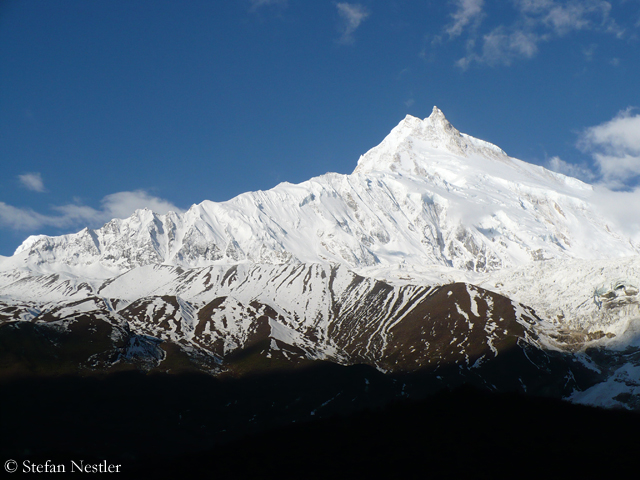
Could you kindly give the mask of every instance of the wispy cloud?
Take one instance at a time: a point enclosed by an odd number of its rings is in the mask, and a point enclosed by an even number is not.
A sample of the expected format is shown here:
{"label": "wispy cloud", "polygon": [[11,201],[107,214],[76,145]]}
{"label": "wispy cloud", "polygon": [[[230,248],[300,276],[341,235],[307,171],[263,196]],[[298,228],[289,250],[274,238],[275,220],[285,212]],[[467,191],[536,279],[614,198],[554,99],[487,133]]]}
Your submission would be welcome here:
{"label": "wispy cloud", "polygon": [[596,179],[596,175],[586,164],[575,164],[569,163],[563,160],[558,156],[554,156],[547,161],[546,167],[550,170],[588,182],[591,182]]}
{"label": "wispy cloud", "polygon": [[450,38],[459,36],[467,26],[479,24],[484,16],[483,12],[484,0],[456,0],[456,11],[451,14],[453,21],[444,29]]}
{"label": "wispy cloud", "polygon": [[279,6],[283,7],[287,5],[287,0],[250,0],[250,7],[249,12],[255,12],[262,7],[271,6]]}
{"label": "wispy cloud", "polygon": [[105,196],[101,202],[101,208],[97,209],[81,204],[70,204],[51,207],[55,214],[48,215],[37,212],[32,209],[15,207],[0,201],[0,226],[7,227],[14,230],[31,231],[47,227],[64,228],[91,226],[96,227],[114,218],[125,218],[129,216],[136,210],[146,207],[159,214],[164,214],[169,211],[180,212],[182,211],[169,201],[153,196],[142,190],[119,192]]}
{"label": "wispy cloud", "polygon": [[459,67],[466,69],[472,62],[483,63],[493,66],[501,64],[506,65],[510,65],[516,58],[532,58],[538,51],[538,43],[542,40],[539,36],[533,32],[522,30],[509,31],[506,27],[498,27],[488,34],[483,36],[482,43],[482,50],[479,54],[474,51],[475,42],[468,42],[467,46],[468,54],[456,62]]}
{"label": "wispy cloud", "polygon": [[591,44],[590,46],[582,49],[582,52],[586,61],[592,61],[594,57],[595,52],[597,48],[597,44]]}
{"label": "wispy cloud", "polygon": [[589,16],[595,13],[599,19],[597,23],[603,24],[607,24],[610,20],[609,14],[611,10],[611,5],[608,1],[600,0],[570,0],[566,1],[548,0],[515,0],[516,9],[522,13],[540,18],[546,23],[553,26],[561,33],[569,29],[581,29],[593,25],[595,19]]}
{"label": "wispy cloud", "polygon": [[33,230],[52,225],[52,219],[36,212],[31,209],[14,207],[3,202],[0,202],[0,225],[15,230]]}
{"label": "wispy cloud", "polygon": [[632,115],[634,108],[627,108],[616,115],[613,119],[596,126],[590,127],[583,131],[578,142],[578,147],[592,156],[599,168],[603,183],[614,188],[624,188],[631,180],[640,176],[640,114]]}
{"label": "wispy cloud", "polygon": [[33,173],[27,173],[22,175],[18,175],[18,178],[22,186],[32,191],[39,192],[44,192],[45,189],[41,174],[38,171]]}
{"label": "wispy cloud", "polygon": [[[542,9],[540,20],[543,22],[558,35],[564,35],[574,30],[582,30],[592,27],[592,21],[589,17],[594,11],[607,17],[610,7],[609,2],[584,2],[582,1],[565,4],[556,4],[555,2]],[[609,8],[602,8],[606,5]]]}
{"label": "wispy cloud", "polygon": [[[470,28],[466,44],[467,53],[455,63],[464,70],[474,63],[493,65],[510,65],[514,60],[531,58],[537,54],[542,43],[563,37],[573,32],[587,30],[610,34],[620,38],[624,37],[625,31],[610,15],[611,3],[601,0],[571,0],[562,2],[554,0],[514,0],[510,3],[515,7],[517,18],[512,24],[500,25],[485,33],[479,32],[477,28]],[[478,0],[457,0],[456,9],[451,15],[455,21],[444,28],[449,35],[450,39],[462,35],[468,25],[478,26],[485,15],[482,2]],[[591,58],[594,48],[593,44],[585,54],[587,59]]]}
{"label": "wispy cloud", "polygon": [[336,5],[340,19],[340,23],[339,27],[341,35],[337,42],[343,44],[352,44],[354,41],[354,33],[361,24],[371,13],[363,6],[359,4],[352,4],[344,2],[342,3],[337,3]]}

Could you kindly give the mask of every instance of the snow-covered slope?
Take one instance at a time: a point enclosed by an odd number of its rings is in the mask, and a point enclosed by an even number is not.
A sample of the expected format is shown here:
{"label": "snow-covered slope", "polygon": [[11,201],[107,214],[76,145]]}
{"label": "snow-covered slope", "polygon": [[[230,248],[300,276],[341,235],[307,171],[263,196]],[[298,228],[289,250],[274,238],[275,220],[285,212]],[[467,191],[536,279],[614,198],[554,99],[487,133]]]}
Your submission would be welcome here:
{"label": "snow-covered slope", "polygon": [[329,262],[355,268],[390,265],[437,265],[472,271],[490,271],[550,258],[606,258],[638,254],[640,247],[612,227],[591,202],[592,187],[579,181],[509,157],[495,145],[459,133],[436,107],[430,117],[423,120],[408,116],[378,145],[361,157],[352,175],[328,173],[297,185],[283,183],[270,190],[246,193],[223,203],[204,201],[181,214],[158,215],[149,210],[138,210],[128,219],[114,219],[101,228],[58,237],[31,236],[17,250],[14,256],[0,261],[0,270],[25,267],[42,272],[64,271],[90,277],[107,277],[141,265],[164,264],[192,267],[245,262],[275,264]]}
{"label": "snow-covered slope", "polygon": [[[157,367],[178,350],[214,374],[236,351],[253,352],[252,362],[326,360],[342,364],[365,363],[384,371],[411,371],[454,364],[471,376],[480,374],[476,367],[506,351],[530,374],[522,389],[531,388],[543,372],[554,371],[558,379],[573,377],[571,361],[591,372],[571,397],[576,401],[619,406],[621,392],[627,405],[640,405],[640,391],[628,377],[640,371],[640,254],[640,247],[598,208],[593,188],[580,181],[513,158],[494,145],[458,132],[437,108],[424,121],[408,115],[379,145],[362,156],[351,176],[329,173],[296,185],[283,183],[268,191],[248,192],[221,204],[205,201],[180,214],[158,215],[149,210],[138,210],[128,219],[115,219],[100,228],[57,237],[29,236],[12,257],[0,257],[0,324],[6,333],[24,320],[63,331],[91,329],[104,333],[110,350],[91,357],[104,366],[103,357]],[[518,385],[523,379],[516,370],[509,377]],[[562,381],[564,396],[571,383]],[[554,361],[555,370],[543,365]]]}

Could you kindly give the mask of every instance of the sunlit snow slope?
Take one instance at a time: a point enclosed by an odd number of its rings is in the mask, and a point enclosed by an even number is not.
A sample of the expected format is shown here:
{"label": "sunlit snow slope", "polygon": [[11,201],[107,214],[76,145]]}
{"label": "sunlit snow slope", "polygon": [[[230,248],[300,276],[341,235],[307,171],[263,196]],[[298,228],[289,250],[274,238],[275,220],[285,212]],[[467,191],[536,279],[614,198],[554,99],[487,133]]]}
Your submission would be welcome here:
{"label": "sunlit snow slope", "polygon": [[322,262],[339,263],[352,268],[393,265],[435,265],[471,271],[484,272],[551,258],[607,258],[638,254],[640,247],[608,223],[591,202],[593,187],[574,179],[510,157],[495,145],[459,133],[436,107],[424,121],[408,115],[380,144],[361,157],[352,175],[328,173],[297,185],[283,183],[270,190],[246,193],[223,203],[205,201],[182,214],[158,215],[148,210],[139,210],[126,220],[114,219],[98,230],[87,229],[61,237],[31,236],[18,248],[14,256],[2,261],[1,269],[26,267],[40,272],[59,271],[104,278],[141,265],[162,264],[192,267],[245,262],[275,264]]}

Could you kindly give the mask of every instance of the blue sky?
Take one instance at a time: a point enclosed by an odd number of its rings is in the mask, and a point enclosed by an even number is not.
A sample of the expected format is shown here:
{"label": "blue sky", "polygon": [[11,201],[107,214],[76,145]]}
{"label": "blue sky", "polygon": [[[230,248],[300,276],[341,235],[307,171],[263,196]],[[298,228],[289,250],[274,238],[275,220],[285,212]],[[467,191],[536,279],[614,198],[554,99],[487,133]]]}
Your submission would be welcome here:
{"label": "blue sky", "polygon": [[184,210],[206,199],[223,202],[244,191],[268,189],[283,181],[296,183],[327,172],[352,173],[359,156],[378,143],[407,114],[425,118],[436,104],[460,131],[497,144],[512,156],[568,173],[613,189],[637,190],[640,162],[640,0],[582,1],[531,0],[463,0],[441,1],[361,0],[352,2],[292,0],[163,1],[4,0],[0,6],[0,255],[10,255],[28,235],[74,233],[85,226],[99,227],[112,217],[125,217],[145,205],[165,214],[168,209]]}

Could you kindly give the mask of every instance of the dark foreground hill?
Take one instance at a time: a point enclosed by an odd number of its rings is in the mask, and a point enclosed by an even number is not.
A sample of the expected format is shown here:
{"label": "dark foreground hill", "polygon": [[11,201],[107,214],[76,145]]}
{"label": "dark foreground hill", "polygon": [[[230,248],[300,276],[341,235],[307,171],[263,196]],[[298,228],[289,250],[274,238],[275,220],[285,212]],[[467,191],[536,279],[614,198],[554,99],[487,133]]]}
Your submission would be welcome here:
{"label": "dark foreground hill", "polygon": [[203,375],[145,375],[133,372],[97,377],[32,377],[2,381],[0,403],[2,414],[2,460],[65,464],[71,460],[122,465],[119,477],[188,478],[508,478],[534,474],[550,478],[612,478],[635,464],[640,445],[640,416],[634,413],[579,406],[552,399],[509,393],[491,393],[466,385],[427,396],[427,387],[410,401],[397,394],[412,385],[427,385],[422,378],[386,376],[367,366],[342,367],[326,364],[302,371],[223,380]]}

